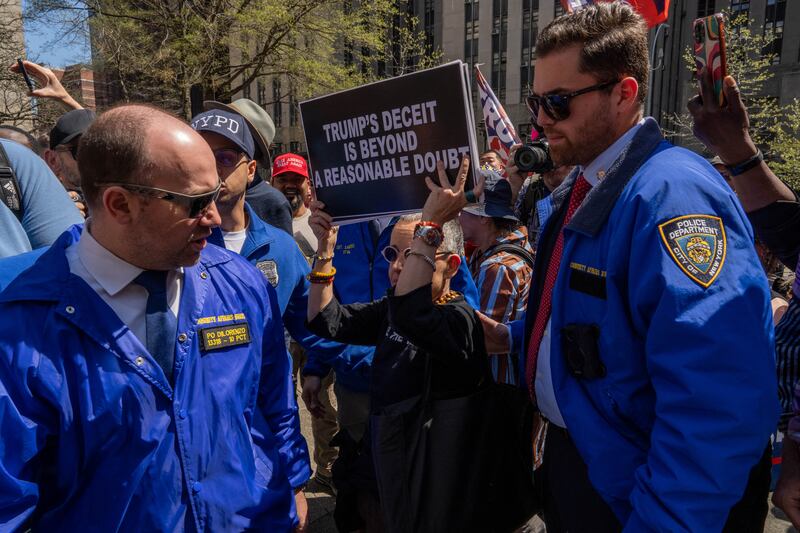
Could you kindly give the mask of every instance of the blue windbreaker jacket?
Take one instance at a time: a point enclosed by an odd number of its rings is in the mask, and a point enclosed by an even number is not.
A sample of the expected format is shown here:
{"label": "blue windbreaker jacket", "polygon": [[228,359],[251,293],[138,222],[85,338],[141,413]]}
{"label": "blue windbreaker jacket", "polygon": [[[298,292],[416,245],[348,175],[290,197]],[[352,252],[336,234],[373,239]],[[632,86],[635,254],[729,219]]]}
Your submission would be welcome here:
{"label": "blue windbreaker jacket", "polygon": [[[655,121],[648,118],[630,145],[590,193],[564,230],[563,254],[552,298],[550,362],[556,401],[575,445],[586,463],[591,482],[628,531],[720,532],[733,505],[742,498],[749,473],[764,452],[779,415],[769,287],[754,249],[752,230],[740,204],[720,175],[701,157],[665,142]],[[599,327],[597,347],[606,375],[590,379],[573,375],[564,352],[564,327],[571,325]],[[537,255],[526,320],[512,323],[513,345],[526,353],[541,294],[541,278],[549,253]],[[560,226],[575,176],[574,172],[553,194],[555,210],[541,233],[540,244]]]}
{"label": "blue windbreaker jacket", "polygon": [[82,279],[70,273],[64,250],[80,237],[80,226],[73,226],[29,269],[18,277],[0,296],[0,523],[4,530],[26,525],[38,530],[91,531],[233,531],[255,528],[265,531],[290,531],[294,521],[294,502],[286,468],[291,466],[298,421],[276,295],[258,272],[242,258],[212,245],[203,250],[199,264],[185,268],[176,342],[174,389],[140,341]]}

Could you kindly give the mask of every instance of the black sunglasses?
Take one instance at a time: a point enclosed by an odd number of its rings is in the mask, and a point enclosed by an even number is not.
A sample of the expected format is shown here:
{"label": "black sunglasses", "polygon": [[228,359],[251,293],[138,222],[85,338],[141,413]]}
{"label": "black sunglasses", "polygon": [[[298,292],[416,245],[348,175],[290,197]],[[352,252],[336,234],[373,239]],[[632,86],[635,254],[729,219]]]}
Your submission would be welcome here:
{"label": "black sunglasses", "polygon": [[77,144],[73,144],[75,145],[69,145],[57,148],[56,151],[63,152],[69,152],[76,161],[77,161],[78,153],[78,148],[79,148]]}
{"label": "black sunglasses", "polygon": [[538,128],[537,120],[540,107],[544,110],[545,114],[554,121],[559,121],[564,120],[569,117],[570,113],[569,105],[571,99],[583,94],[608,88],[618,83],[619,80],[601,83],[565,94],[531,95],[527,96],[526,101],[528,109],[532,116],[532,123]]}
{"label": "black sunglasses", "polygon": [[195,195],[188,195],[158,188],[141,185],[115,182],[105,182],[97,185],[103,187],[118,186],[135,193],[141,194],[171,202],[188,208],[188,218],[199,218],[205,215],[211,204],[215,202],[219,195],[222,183],[223,182],[219,181],[217,187],[213,190],[208,192]]}

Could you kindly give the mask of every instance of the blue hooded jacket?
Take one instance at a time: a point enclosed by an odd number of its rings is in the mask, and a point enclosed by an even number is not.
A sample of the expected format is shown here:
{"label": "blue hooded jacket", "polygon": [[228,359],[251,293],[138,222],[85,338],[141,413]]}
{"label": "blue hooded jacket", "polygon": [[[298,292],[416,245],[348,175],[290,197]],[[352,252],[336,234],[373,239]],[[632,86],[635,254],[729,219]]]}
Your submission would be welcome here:
{"label": "blue hooded jacket", "polygon": [[[70,272],[64,250],[80,238],[80,226],[72,226],[29,269],[17,277],[0,296],[0,492],[0,523],[5,531],[24,526],[37,530],[96,531],[237,531],[251,528],[267,531],[290,531],[294,522],[294,502],[289,480],[297,451],[292,435],[300,433],[276,293],[243,258],[211,245],[203,251],[198,264],[184,269],[184,279],[176,339],[174,388],[140,341],[86,282]],[[203,338],[228,338],[229,342],[204,348]]]}

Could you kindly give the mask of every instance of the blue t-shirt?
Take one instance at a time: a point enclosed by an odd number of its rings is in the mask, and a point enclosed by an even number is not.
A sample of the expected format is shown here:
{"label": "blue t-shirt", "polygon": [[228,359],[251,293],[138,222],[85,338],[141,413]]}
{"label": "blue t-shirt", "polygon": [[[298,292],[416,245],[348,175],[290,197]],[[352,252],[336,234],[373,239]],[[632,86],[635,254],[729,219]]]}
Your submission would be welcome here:
{"label": "blue t-shirt", "polygon": [[42,159],[25,147],[12,141],[0,139],[17,179],[22,197],[23,217],[21,223],[6,205],[0,205],[0,233],[3,237],[0,241],[0,258],[12,256],[50,245],[71,225],[83,222],[83,218],[63,187]]}

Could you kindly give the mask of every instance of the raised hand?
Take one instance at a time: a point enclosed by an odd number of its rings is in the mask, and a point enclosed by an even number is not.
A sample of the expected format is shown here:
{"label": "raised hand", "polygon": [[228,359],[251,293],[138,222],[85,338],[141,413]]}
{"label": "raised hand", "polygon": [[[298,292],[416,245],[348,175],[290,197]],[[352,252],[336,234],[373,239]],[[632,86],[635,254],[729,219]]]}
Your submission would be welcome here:
{"label": "raised hand", "polygon": [[691,99],[687,106],[694,120],[693,131],[695,136],[722,159],[725,164],[734,165],[746,160],[756,154],[757,149],[749,134],[749,119],[747,110],[742,100],[740,91],[733,77],[727,76],[723,81],[723,88],[726,102],[724,106],[719,105],[713,92],[711,76],[708,69],[703,69],[700,81],[701,94]]}
{"label": "raised hand", "polygon": [[[32,62],[25,60],[23,62],[26,70],[30,76],[36,79],[38,87],[27,95],[59,101],[66,107],[74,109],[82,109],[82,106],[70,96],[52,70]],[[16,62],[9,67],[12,72],[19,73],[19,68]]]}
{"label": "raised hand", "polygon": [[441,186],[436,185],[429,177],[424,178],[430,192],[423,209],[422,214],[423,220],[434,222],[441,225],[453,219],[467,203],[464,191],[470,160],[468,156],[464,156],[454,183],[451,184],[441,161],[437,163],[437,171]]}
{"label": "raised hand", "polygon": [[322,201],[315,200],[310,203],[311,214],[309,218],[309,225],[318,241],[318,252],[323,255],[331,255],[335,247],[339,227],[333,224],[331,215],[324,211],[325,205]]}

